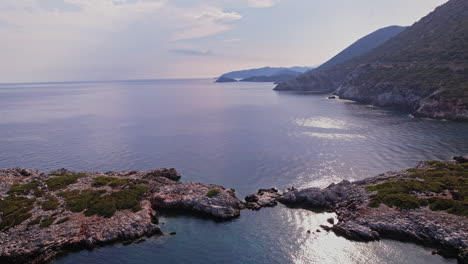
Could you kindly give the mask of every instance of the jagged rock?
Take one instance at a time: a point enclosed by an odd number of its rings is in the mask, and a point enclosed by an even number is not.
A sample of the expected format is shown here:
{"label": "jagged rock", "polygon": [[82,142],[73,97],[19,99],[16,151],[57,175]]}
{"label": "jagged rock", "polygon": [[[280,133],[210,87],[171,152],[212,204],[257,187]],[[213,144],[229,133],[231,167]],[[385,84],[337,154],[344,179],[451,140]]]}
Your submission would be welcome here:
{"label": "jagged rock", "polygon": [[[406,241],[410,241],[439,248],[439,253],[453,258],[453,252],[464,252],[468,246],[468,221],[466,217],[440,212],[436,212],[426,208],[414,210],[399,210],[387,207],[379,208],[372,208],[368,207],[370,200],[369,194],[364,187],[381,183],[391,180],[397,181],[408,177],[409,171],[401,171],[384,173],[377,176],[354,182],[343,181],[337,184],[332,184],[325,189],[313,188],[308,188],[301,190],[293,188],[289,189],[277,200],[284,204],[311,209],[324,209],[336,213],[339,223],[333,226],[332,230],[337,234],[353,240],[366,241],[377,240],[381,238],[389,238]],[[428,169],[431,167],[425,162],[420,162],[415,168],[422,169]],[[451,194],[452,198],[458,195]],[[460,255],[459,258],[466,258]]]}
{"label": "jagged rock", "polygon": [[[219,219],[229,219],[237,217],[240,215],[240,211],[244,206],[242,202],[236,198],[234,191],[220,186],[198,183],[178,183],[176,184],[162,186],[154,190],[154,192],[151,197],[152,204],[155,208],[168,209],[184,209],[189,211],[201,213],[209,215]],[[210,197],[207,195],[210,190],[217,190],[217,195]]]}
{"label": "jagged rock", "polygon": [[153,170],[145,174],[144,178],[148,178],[163,177],[174,181],[178,181],[181,179],[181,175],[173,168],[169,169],[161,169]]}
{"label": "jagged rock", "polygon": [[468,264],[468,249],[463,249],[465,250],[462,250],[460,254],[459,254],[457,259],[459,264]]}
{"label": "jagged rock", "polygon": [[463,155],[465,156],[457,156],[453,157],[454,160],[460,163],[467,163],[468,161],[468,155]]}
{"label": "jagged rock", "polygon": [[249,195],[245,197],[246,204],[244,205],[248,208],[254,210],[258,210],[264,207],[272,207],[277,205],[277,201],[276,201],[281,195],[281,194],[277,189],[273,188],[269,189],[261,189],[255,194]]}
{"label": "jagged rock", "polygon": [[333,227],[331,227],[324,225],[319,225],[322,229],[328,232],[333,229],[331,228]]}
{"label": "jagged rock", "polygon": [[63,168],[50,172],[50,175],[59,175],[70,174],[73,172],[69,170],[64,168]]}
{"label": "jagged rock", "polygon": [[328,187],[324,189],[316,188],[310,188],[299,190],[292,188],[286,191],[282,196],[278,198],[278,201],[285,204],[301,205],[307,208],[331,209],[340,202],[345,201],[347,202],[360,199],[363,200],[368,198],[364,190],[360,190],[355,184],[348,181],[343,181],[337,184],[332,184]]}
{"label": "jagged rock", "polygon": [[370,241],[379,240],[380,238],[379,234],[371,229],[365,226],[360,225],[352,221],[349,221],[342,224],[339,224],[332,227],[332,229],[336,234],[347,238],[351,240],[362,241]]}

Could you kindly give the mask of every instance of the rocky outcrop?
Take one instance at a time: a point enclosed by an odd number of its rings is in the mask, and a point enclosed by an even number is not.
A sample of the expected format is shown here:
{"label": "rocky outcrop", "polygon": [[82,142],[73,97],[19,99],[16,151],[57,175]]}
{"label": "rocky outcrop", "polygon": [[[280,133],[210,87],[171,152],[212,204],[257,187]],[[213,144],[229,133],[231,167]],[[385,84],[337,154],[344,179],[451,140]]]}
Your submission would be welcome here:
{"label": "rocky outcrop", "polygon": [[[467,212],[463,204],[466,193],[465,177],[468,164],[465,156],[455,157],[456,162],[422,162],[410,170],[386,173],[356,182],[343,181],[324,188],[289,189],[281,192],[274,188],[262,189],[241,201],[236,198],[235,191],[221,186],[201,183],[179,183],[180,175],[175,169],[162,169],[149,171],[97,172],[77,173],[63,169],[48,173],[41,173],[34,170],[17,168],[0,170],[0,263],[48,263],[64,251],[89,248],[119,242],[130,243],[146,236],[163,235],[158,225],[157,210],[180,210],[190,213],[202,214],[220,220],[228,220],[239,216],[242,209],[258,210],[264,207],[276,206],[278,202],[294,207],[325,210],[336,213],[336,222],[334,218],[327,219],[328,225],[320,225],[323,229],[354,240],[369,241],[387,238],[410,241],[438,248],[437,253],[458,258],[460,263],[466,263],[468,243],[468,227]],[[387,192],[379,193],[384,188],[391,188]],[[403,186],[397,186],[401,182],[406,182]]]}
{"label": "rocky outcrop", "polygon": [[[444,178],[443,174],[449,175],[447,179],[455,180],[458,174],[453,174],[452,170],[464,175],[462,171],[468,169],[468,165],[462,155],[461,157],[456,157],[457,163],[421,162],[413,169],[409,170],[383,173],[377,176],[354,182],[344,181],[331,185],[324,189],[316,188],[308,188],[300,190],[293,188],[286,190],[283,194],[276,198],[277,201],[293,208],[318,209],[336,213],[337,223],[333,218],[326,221],[333,226],[319,225],[326,231],[331,230],[340,236],[359,241],[372,241],[387,238],[413,242],[427,246],[437,247],[437,253],[449,257],[455,257],[459,259],[459,263],[466,263],[466,254],[468,246],[468,217],[449,213],[442,211],[434,211],[426,206],[412,209],[402,209],[395,206],[390,207],[385,204],[372,205],[376,198],[376,193],[367,188],[393,182],[407,181],[414,185],[420,192],[409,191],[417,197],[415,201],[425,205],[421,200],[428,201],[432,199],[441,199],[450,204],[450,199],[462,199],[459,193],[466,193],[466,186],[456,187],[461,189],[450,192],[442,190],[438,193],[423,190],[422,185],[416,183],[427,181],[431,178],[424,179],[417,175],[437,175]],[[399,196],[391,196],[403,203],[414,201],[404,193]],[[258,195],[251,195],[246,202],[259,200]],[[425,174],[426,171],[433,174]],[[429,185],[432,189],[435,185]],[[258,206],[253,209],[262,207]]]}
{"label": "rocky outcrop", "polygon": [[181,179],[181,175],[173,168],[169,169],[163,168],[165,169],[160,169],[154,170],[147,172],[143,178],[148,179],[156,179],[159,177],[163,177],[173,181],[178,181]]}
{"label": "rocky outcrop", "polygon": [[454,160],[460,163],[467,163],[468,161],[468,155],[463,155],[465,156],[457,156],[453,157]]}
{"label": "rocky outcrop", "polygon": [[351,206],[354,204],[359,203],[368,199],[367,193],[363,190],[354,187],[354,183],[347,181],[343,181],[337,184],[332,184],[328,187],[324,189],[316,188],[310,188],[299,190],[292,188],[286,191],[282,196],[278,198],[278,201],[284,204],[291,205],[300,205],[307,208],[326,209],[333,209],[337,204],[346,203],[346,206]]}
{"label": "rocky outcrop", "polygon": [[[389,207],[383,204],[376,208],[370,206],[372,194],[365,187],[378,184],[408,179],[411,175],[408,171],[387,172],[378,176],[355,182],[343,181],[337,184],[332,184],[325,189],[309,188],[302,190],[290,189],[277,199],[280,203],[312,209],[324,209],[336,213],[339,222],[331,228],[338,235],[354,240],[363,241],[370,241],[388,238],[419,243],[428,246],[438,247],[438,253],[446,256],[464,258],[464,253],[468,247],[468,218],[440,211],[433,211],[426,207],[412,210],[404,210]],[[427,163],[422,162],[415,168],[423,170],[427,169],[431,170]],[[437,196],[434,192],[423,195]]]}
{"label": "rocky outcrop", "polygon": [[459,121],[468,121],[468,106],[463,98],[439,98],[435,95],[423,99],[420,103],[419,107],[413,114],[414,116],[421,117],[440,119],[452,120]]}
{"label": "rocky outcrop", "polygon": [[245,197],[245,205],[248,209],[257,210],[258,210],[264,207],[273,207],[277,205],[277,199],[282,196],[280,190],[279,192],[276,188],[272,188],[270,189],[261,189],[255,194],[249,195]]}
{"label": "rocky outcrop", "polygon": [[175,169],[163,169],[148,171],[132,171],[100,173],[96,172],[75,173],[65,169],[61,169],[47,174],[28,169],[17,168],[0,170],[0,253],[0,263],[49,263],[59,254],[67,250],[86,249],[118,242],[130,243],[146,236],[163,235],[159,227],[156,209],[176,209],[205,214],[215,219],[226,220],[239,216],[240,209],[244,208],[244,203],[236,198],[234,191],[220,186],[200,183],[178,183],[181,176]]}
{"label": "rocky outcrop", "polygon": [[[154,188],[153,193],[150,198],[154,207],[158,209],[180,209],[205,214],[220,219],[231,219],[240,216],[240,211],[244,206],[242,202],[236,198],[234,191],[218,186],[199,183],[175,183]],[[207,195],[210,191],[216,194],[211,197]]]}

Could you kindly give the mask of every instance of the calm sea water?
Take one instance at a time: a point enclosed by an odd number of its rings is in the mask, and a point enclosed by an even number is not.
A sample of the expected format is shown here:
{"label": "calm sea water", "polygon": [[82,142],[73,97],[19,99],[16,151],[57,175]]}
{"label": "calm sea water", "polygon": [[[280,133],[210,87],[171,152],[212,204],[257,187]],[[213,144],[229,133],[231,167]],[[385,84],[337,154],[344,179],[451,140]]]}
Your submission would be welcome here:
{"label": "calm sea water", "polygon": [[[411,118],[406,114],[339,100],[329,100],[323,95],[272,92],[273,83],[239,83],[217,84],[209,80],[152,80],[91,83],[0,84],[0,168],[15,167],[27,167],[47,171],[63,167],[78,171],[143,170],[164,167],[175,167],[181,172],[184,181],[198,181],[217,184],[236,189],[240,198],[261,188],[274,186],[279,188],[316,186],[323,187],[334,181],[362,179],[385,171],[403,169],[415,165],[419,160],[438,159],[446,160],[455,154],[468,154],[468,124]],[[241,217],[233,221],[220,223],[198,217],[161,215],[162,229],[167,232],[177,231],[176,236],[149,239],[144,243],[126,246],[119,245],[72,253],[56,262],[63,263],[281,263],[451,263],[454,261],[431,255],[431,250],[420,246],[387,240],[371,243],[351,242],[327,232],[307,234],[307,230],[315,230],[330,216],[305,210],[294,210],[280,206],[256,212],[243,211]]]}

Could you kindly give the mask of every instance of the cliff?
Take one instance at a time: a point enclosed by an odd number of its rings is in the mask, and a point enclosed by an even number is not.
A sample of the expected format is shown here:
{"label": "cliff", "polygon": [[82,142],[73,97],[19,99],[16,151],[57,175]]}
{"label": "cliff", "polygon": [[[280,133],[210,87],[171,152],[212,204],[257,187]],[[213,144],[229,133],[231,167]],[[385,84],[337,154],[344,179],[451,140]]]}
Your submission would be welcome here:
{"label": "cliff", "polygon": [[334,92],[342,98],[354,100],[362,103],[392,107],[411,112],[416,116],[444,119],[459,120],[468,120],[468,48],[468,1],[462,0],[451,0],[387,42],[363,55],[326,69],[319,69],[278,85],[275,90],[305,90],[327,92]]}

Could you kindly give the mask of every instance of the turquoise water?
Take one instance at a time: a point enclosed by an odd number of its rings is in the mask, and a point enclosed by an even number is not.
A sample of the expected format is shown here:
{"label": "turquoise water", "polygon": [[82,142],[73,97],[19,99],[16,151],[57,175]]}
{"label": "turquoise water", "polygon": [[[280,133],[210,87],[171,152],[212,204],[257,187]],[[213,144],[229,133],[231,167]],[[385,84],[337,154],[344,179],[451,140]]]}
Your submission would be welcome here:
{"label": "turquoise water", "polygon": [[[341,100],[329,100],[323,95],[273,92],[273,84],[257,83],[239,83],[217,84],[209,80],[149,80],[89,83],[0,84],[0,167],[27,167],[47,171],[63,167],[81,171],[144,170],[162,167],[175,167],[181,172],[183,181],[198,181],[217,184],[236,189],[238,196],[242,197],[259,189],[274,186],[279,188],[316,186],[323,187],[334,181],[362,179],[385,171],[402,169],[413,166],[420,160],[435,159],[449,159],[453,155],[468,153],[468,124],[411,118],[407,114],[353,103]],[[243,211],[241,217],[233,221],[220,223],[201,218],[187,216],[161,215],[162,229],[166,232],[176,231],[178,235],[149,239],[143,243],[126,246],[116,245],[89,251],[76,252],[58,260],[57,263],[322,263],[450,263],[454,262],[431,254],[431,250],[415,245],[386,240],[372,243],[351,242],[326,232],[307,234],[307,230],[316,230],[329,216],[304,210],[294,210],[281,206],[255,212]]]}

